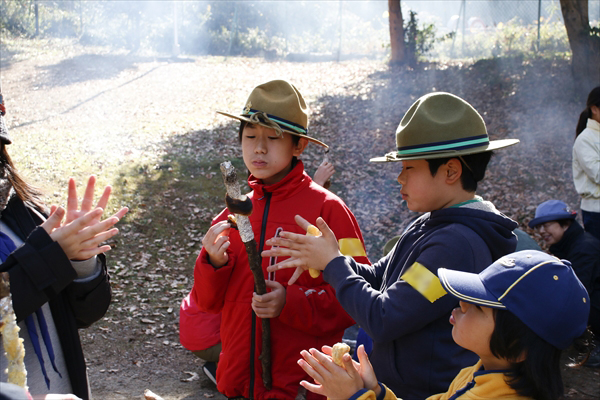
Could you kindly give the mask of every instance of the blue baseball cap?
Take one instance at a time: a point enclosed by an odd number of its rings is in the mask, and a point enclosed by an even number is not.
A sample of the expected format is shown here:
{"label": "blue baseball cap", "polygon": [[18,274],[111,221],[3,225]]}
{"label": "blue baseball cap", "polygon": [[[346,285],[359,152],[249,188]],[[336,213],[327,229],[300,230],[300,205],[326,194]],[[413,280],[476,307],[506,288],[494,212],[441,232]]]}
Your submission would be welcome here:
{"label": "blue baseball cap", "polygon": [[537,207],[534,218],[529,223],[529,227],[531,228],[549,221],[554,221],[566,219],[576,219],[577,212],[569,208],[566,203],[558,200],[549,200],[542,203]]}
{"label": "blue baseball cap", "polygon": [[502,257],[478,274],[441,268],[437,271],[441,284],[447,292],[465,302],[498,309],[504,309],[510,311],[539,336],[557,348],[564,349],[571,345],[573,340],[581,335],[587,327],[590,305],[589,295],[575,274],[569,261],[562,260],[537,250],[523,250]]}

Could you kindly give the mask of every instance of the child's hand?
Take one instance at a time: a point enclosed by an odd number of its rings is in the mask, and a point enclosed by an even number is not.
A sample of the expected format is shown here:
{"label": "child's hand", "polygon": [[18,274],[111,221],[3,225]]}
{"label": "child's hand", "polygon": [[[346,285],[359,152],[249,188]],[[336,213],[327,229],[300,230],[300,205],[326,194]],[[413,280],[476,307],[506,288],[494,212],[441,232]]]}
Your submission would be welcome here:
{"label": "child's hand", "polygon": [[52,239],[57,242],[70,260],[83,260],[88,259],[98,254],[109,251],[112,248],[108,245],[100,246],[100,244],[118,233],[118,228],[110,228],[120,220],[116,215],[99,222],[95,222],[100,219],[103,212],[102,208],[97,208],[77,218],[71,222],[61,225],[62,220],[66,213],[64,208],[58,207],[51,215],[41,226],[45,229]]}
{"label": "child's hand", "polygon": [[[266,269],[270,272],[285,268],[297,268],[288,283],[289,285],[293,284],[304,270],[310,268],[320,270],[324,270],[328,263],[335,258],[342,255],[339,250],[338,243],[334,233],[330,229],[323,219],[319,217],[316,222],[316,225],[323,234],[318,237],[305,235],[282,231],[278,238],[272,238],[266,241],[267,245],[273,246],[272,248],[261,253],[262,257],[281,257],[288,256],[291,257]],[[306,230],[310,224],[303,218],[296,214],[295,219],[298,225]]]}
{"label": "child's hand", "polygon": [[[87,186],[82,200],[80,210],[78,207],[78,200],[75,180],[71,178],[68,185],[68,195],[65,225],[84,215],[92,210],[95,185],[96,181],[96,177],[92,174],[88,180]],[[112,190],[112,186],[106,186],[96,206],[98,208],[106,209]],[[129,208],[123,207],[114,215],[120,219],[127,213],[128,209]],[[100,216],[94,220],[94,224],[100,222],[102,216]]]}
{"label": "child's hand", "polygon": [[358,360],[359,358],[359,363],[353,362],[353,363],[360,375],[364,383],[364,387],[371,390],[375,391],[376,395],[378,396],[381,388],[380,387],[376,375],[364,348],[364,345],[360,345],[357,350]]}
{"label": "child's hand", "polygon": [[[298,363],[304,370],[305,372],[315,380],[315,385],[304,380],[299,383],[308,390],[332,399],[348,399],[365,386],[359,373],[355,367],[349,354],[345,354],[342,359],[344,366],[343,368],[335,364],[329,356],[314,349],[310,349],[310,351],[303,350],[301,353],[304,359],[300,359]],[[331,352],[331,347],[327,349]]]}
{"label": "child's hand", "polygon": [[265,280],[267,288],[271,288],[271,291],[263,295],[258,295],[257,293],[253,293],[252,303],[252,307],[254,311],[259,318],[274,318],[279,316],[285,304],[286,296],[286,290],[282,284],[276,281]]}
{"label": "child's hand", "polygon": [[334,165],[327,161],[323,161],[319,166],[315,173],[314,178],[313,176],[313,181],[323,187],[325,183],[335,172]]}
{"label": "child's hand", "polygon": [[228,237],[230,226],[228,221],[220,221],[212,226],[208,231],[202,240],[202,244],[208,253],[209,257],[209,261],[212,266],[216,268],[219,268],[227,264],[228,258],[226,251],[230,244],[229,237]]}

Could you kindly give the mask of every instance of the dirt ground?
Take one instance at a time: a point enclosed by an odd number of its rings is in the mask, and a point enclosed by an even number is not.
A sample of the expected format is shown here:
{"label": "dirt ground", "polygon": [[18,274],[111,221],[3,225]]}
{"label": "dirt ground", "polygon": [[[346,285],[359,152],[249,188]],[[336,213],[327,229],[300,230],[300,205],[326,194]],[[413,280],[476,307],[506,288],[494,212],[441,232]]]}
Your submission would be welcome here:
{"label": "dirt ground", "polygon": [[[51,200],[62,198],[56,187],[66,187],[67,175],[95,169],[102,179],[126,182],[125,167],[145,163],[138,176],[147,187],[161,179],[171,179],[157,204],[141,184],[134,193],[116,193],[134,209],[136,218],[125,219],[110,255],[114,301],[106,317],[81,333],[92,391],[96,399],[141,399],[146,388],[166,399],[224,398],[202,372],[202,363],[178,344],[178,305],[193,283],[193,262],[200,248],[201,231],[218,209],[207,207],[194,194],[178,192],[180,176],[169,178],[168,172],[180,154],[240,156],[233,136],[235,131],[214,111],[239,109],[253,85],[278,77],[292,80],[311,104],[311,130],[333,147],[331,157],[336,166],[333,188],[354,211],[365,235],[370,258],[376,261],[386,240],[401,231],[404,224],[415,215],[399,206],[395,168],[369,165],[367,159],[394,149],[394,130],[405,110],[421,95],[434,90],[449,91],[465,98],[482,112],[492,138],[517,137],[522,144],[495,157],[479,192],[539,240],[527,227],[537,203],[556,197],[578,206],[570,175],[570,155],[574,126],[583,104],[571,95],[568,63],[560,60],[493,60],[470,64],[424,65],[415,70],[391,69],[379,61],[361,60],[346,62],[296,63],[255,59],[203,57],[161,58],[51,43],[27,54],[3,50],[1,74],[3,91],[7,104],[7,121],[13,138],[14,158],[31,180],[47,190]],[[566,399],[600,399],[600,370],[566,366],[579,358],[573,348],[564,353],[563,366]],[[205,166],[185,172],[187,179],[212,179],[215,170]],[[313,172],[323,155],[315,150],[303,157],[308,169]],[[176,238],[185,228],[189,243],[175,243],[170,234],[157,237],[157,224]],[[172,210],[173,219],[154,217],[158,206]],[[181,214],[190,208],[196,210],[182,228],[178,222]]]}

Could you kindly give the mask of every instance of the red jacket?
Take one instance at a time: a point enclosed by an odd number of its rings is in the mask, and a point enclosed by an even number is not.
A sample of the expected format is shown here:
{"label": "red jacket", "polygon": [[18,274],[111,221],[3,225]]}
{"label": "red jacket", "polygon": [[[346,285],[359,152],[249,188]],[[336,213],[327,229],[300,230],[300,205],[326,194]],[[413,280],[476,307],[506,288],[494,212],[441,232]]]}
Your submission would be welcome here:
{"label": "red jacket", "polygon": [[[322,275],[314,280],[306,271],[292,286],[286,285],[295,269],[279,270],[272,279],[286,287],[286,303],[280,315],[270,320],[273,388],[269,392],[263,386],[261,365],[258,358],[261,351],[261,322],[254,314],[250,304],[255,285],[249,268],[246,250],[237,231],[232,229],[229,235],[231,244],[227,250],[229,258],[227,265],[217,269],[207,262],[207,253],[203,248],[196,262],[192,294],[201,310],[208,312],[222,313],[221,337],[222,347],[217,373],[218,390],[229,397],[266,398],[295,398],[300,387],[299,381],[311,379],[297,364],[301,350],[335,344],[342,339],[344,329],[355,323],[342,308],[336,298],[333,288],[323,280]],[[274,185],[264,186],[261,181],[251,176],[248,181],[252,191],[249,195],[253,204],[253,211],[250,218],[259,252],[263,250],[264,241],[274,236],[278,227],[290,232],[304,233],[294,221],[294,215],[299,214],[313,224],[319,215],[327,222],[340,242],[342,252],[355,257],[358,262],[367,262],[362,235],[354,216],[340,198],[313,182],[304,171],[303,164],[299,161],[290,173],[281,181]],[[213,224],[226,218],[229,213],[226,209],[214,219]],[[265,257],[262,261],[264,275],[268,276],[266,269],[271,261]],[[309,392],[308,398],[322,398]]]}

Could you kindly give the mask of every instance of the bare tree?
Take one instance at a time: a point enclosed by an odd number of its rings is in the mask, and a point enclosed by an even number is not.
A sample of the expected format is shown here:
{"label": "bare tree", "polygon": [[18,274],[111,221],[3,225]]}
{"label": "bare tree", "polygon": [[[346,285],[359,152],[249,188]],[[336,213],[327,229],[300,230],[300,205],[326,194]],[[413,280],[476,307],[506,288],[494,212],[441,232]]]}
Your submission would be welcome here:
{"label": "bare tree", "polygon": [[388,0],[389,23],[391,51],[391,58],[390,63],[395,64],[402,64],[405,60],[405,51],[404,32],[403,21],[400,0]]}
{"label": "bare tree", "polygon": [[588,7],[588,0],[560,0],[561,9],[572,53],[572,71],[576,85],[576,89],[580,95],[585,97],[593,87],[597,86],[600,82],[600,37],[591,30],[589,22]]}

